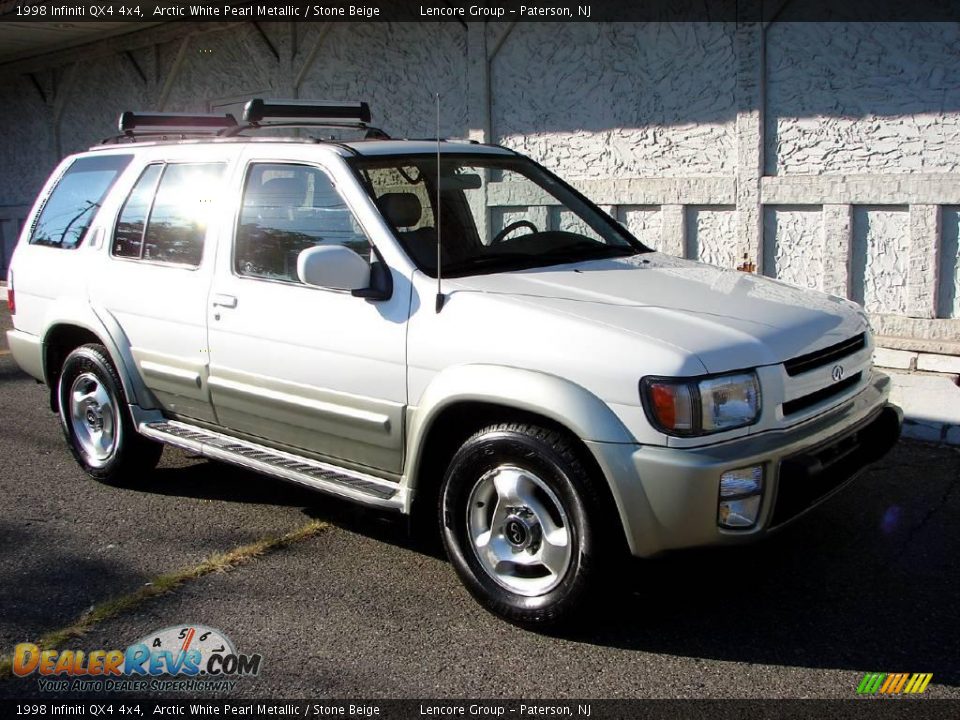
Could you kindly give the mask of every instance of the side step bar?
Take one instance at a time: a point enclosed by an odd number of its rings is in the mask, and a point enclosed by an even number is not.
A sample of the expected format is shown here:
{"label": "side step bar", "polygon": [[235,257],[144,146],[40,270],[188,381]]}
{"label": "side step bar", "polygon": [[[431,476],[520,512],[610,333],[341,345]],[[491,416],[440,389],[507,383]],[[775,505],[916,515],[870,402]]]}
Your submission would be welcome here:
{"label": "side step bar", "polygon": [[398,484],[377,477],[309,459],[177,421],[140,423],[138,431],[146,437],[198,453],[209,458],[226,462],[365,504],[394,509],[402,509],[404,497]]}

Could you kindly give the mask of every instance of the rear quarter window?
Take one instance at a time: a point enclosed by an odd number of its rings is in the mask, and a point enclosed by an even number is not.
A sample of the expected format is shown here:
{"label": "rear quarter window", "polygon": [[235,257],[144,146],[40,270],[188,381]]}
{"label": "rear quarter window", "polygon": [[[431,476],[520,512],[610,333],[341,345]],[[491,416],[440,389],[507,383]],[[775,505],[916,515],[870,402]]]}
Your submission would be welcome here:
{"label": "rear quarter window", "polygon": [[174,265],[197,267],[201,262],[208,221],[218,204],[222,191],[222,184],[225,167],[224,163],[172,163],[147,165],[121,209],[115,229],[111,253],[114,257]]}
{"label": "rear quarter window", "polygon": [[74,161],[63,174],[43,205],[32,229],[28,243],[65,249],[73,249],[81,244],[104,198],[120,174],[132,160],[132,155],[103,155],[82,157]]}

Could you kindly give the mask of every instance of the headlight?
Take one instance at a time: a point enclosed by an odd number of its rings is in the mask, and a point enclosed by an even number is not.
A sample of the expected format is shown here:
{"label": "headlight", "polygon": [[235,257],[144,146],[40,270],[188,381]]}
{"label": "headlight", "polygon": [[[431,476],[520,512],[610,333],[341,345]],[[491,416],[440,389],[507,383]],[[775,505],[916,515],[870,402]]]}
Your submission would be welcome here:
{"label": "headlight", "polygon": [[675,378],[647,377],[641,381],[641,398],[648,417],[659,430],[672,435],[691,436],[715,433],[750,425],[756,422],[760,415],[761,401],[759,382],[755,373],[751,371],[704,378],[679,379]]}

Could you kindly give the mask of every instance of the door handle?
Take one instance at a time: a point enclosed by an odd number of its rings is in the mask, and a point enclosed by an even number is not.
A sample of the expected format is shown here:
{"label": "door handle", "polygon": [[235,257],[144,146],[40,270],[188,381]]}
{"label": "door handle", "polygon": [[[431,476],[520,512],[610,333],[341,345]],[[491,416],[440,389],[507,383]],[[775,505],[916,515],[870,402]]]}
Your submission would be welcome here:
{"label": "door handle", "polygon": [[238,300],[235,296],[217,293],[213,295],[213,300],[212,302],[213,306],[218,306],[226,308],[234,308],[238,305]]}

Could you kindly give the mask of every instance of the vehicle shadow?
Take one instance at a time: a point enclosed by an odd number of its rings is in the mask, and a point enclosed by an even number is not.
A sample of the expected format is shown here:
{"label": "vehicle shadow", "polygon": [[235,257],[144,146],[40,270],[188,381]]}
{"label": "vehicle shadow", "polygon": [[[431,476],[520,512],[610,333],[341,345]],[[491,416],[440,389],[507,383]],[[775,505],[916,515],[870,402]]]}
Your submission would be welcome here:
{"label": "vehicle shadow", "polygon": [[[903,442],[890,455],[830,501],[764,542],[740,547],[672,552],[654,560],[628,560],[599,600],[603,610],[587,614],[577,626],[554,634],[573,642],[647,652],[748,663],[862,671],[933,672],[937,684],[960,685],[960,614],[957,609],[960,587],[955,558],[960,557],[960,536],[950,522],[960,511],[960,452]],[[346,530],[420,554],[443,557],[436,539],[411,536],[405,516],[366,508],[214,462],[204,462],[188,467],[159,470],[141,489],[165,494],[302,507],[304,514]]]}
{"label": "vehicle shadow", "polygon": [[[932,672],[938,684],[960,686],[960,611],[960,575],[956,571],[956,558],[960,556],[960,537],[951,521],[960,513],[960,452],[916,443],[901,443],[889,456],[824,505],[760,543],[738,547],[674,552],[652,560],[628,560],[599,599],[600,606],[572,628],[555,634],[573,642],[654,653],[747,663],[861,671]],[[443,551],[434,543],[411,539],[402,519],[327,500],[305,511],[347,530],[440,558]]]}
{"label": "vehicle shadow", "polygon": [[889,672],[933,672],[936,683],[960,686],[960,580],[955,561],[960,555],[960,537],[954,521],[960,502],[960,452],[902,442],[882,464],[874,467],[829,502],[760,544],[722,549],[679,552],[649,561],[633,561],[617,579],[615,605],[564,637],[578,642],[674,655],[763,664]]}
{"label": "vehicle shadow", "polygon": [[[407,518],[399,513],[362,506],[297,485],[213,460],[202,459],[192,464],[160,467],[143,477],[131,490],[166,496],[302,508],[306,517],[322,520],[342,529],[365,535],[373,539],[440,558],[444,557],[438,538],[428,533],[412,536]],[[187,460],[194,459],[191,455],[182,454]]]}
{"label": "vehicle shadow", "polygon": [[292,507],[307,507],[325,499],[316,492],[292,483],[275,480],[258,473],[215,461],[203,460],[190,465],[160,467],[143,477],[135,486],[136,491],[168,496],[174,496],[237,503],[264,504]]}

